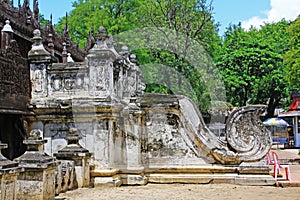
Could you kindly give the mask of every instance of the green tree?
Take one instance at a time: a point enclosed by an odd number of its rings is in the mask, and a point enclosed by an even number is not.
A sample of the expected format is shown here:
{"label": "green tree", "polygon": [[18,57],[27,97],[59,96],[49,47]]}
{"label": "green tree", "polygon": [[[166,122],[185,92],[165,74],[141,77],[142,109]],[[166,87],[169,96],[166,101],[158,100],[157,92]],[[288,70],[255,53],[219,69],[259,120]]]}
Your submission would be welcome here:
{"label": "green tree", "polygon": [[300,16],[289,26],[288,30],[289,38],[288,42],[289,46],[289,50],[285,53],[284,58],[285,63],[286,67],[286,77],[289,85],[290,91],[300,91],[300,62]]}
{"label": "green tree", "polygon": [[268,117],[273,115],[275,108],[279,105],[281,101],[287,94],[284,68],[282,55],[287,49],[286,41],[287,39],[286,29],[290,23],[284,20],[280,22],[272,24],[265,24],[260,30],[254,29],[247,31],[242,29],[241,24],[230,26],[227,30],[220,54],[218,60],[217,65],[224,79],[226,88],[227,100],[235,106],[243,106],[249,104],[264,104],[268,103]]}
{"label": "green tree", "polygon": [[[148,0],[145,4],[143,12],[147,14],[145,20],[149,26],[153,27],[154,31],[160,33],[159,42],[163,41],[167,45],[162,49],[150,48],[149,55],[156,62],[169,66],[178,73],[178,77],[173,74],[171,69],[164,71],[164,82],[167,87],[174,89],[177,94],[181,93],[191,97],[197,102],[202,112],[207,112],[211,106],[211,101],[215,99],[211,95],[212,91],[210,91],[211,81],[204,81],[205,75],[208,75],[207,71],[212,67],[212,61],[211,57],[214,58],[216,50],[219,46],[220,42],[220,38],[217,34],[217,26],[214,22],[212,15],[213,10],[212,1],[200,0],[180,0],[156,1]],[[186,86],[186,79],[190,86]],[[145,63],[140,62],[141,66]]]}
{"label": "green tree", "polygon": [[[185,45],[186,50],[189,47],[191,40],[195,40],[201,43],[202,46],[212,55],[218,47],[220,40],[217,34],[217,30],[218,24],[215,24],[212,14],[213,12],[213,7],[212,5],[213,1],[203,0],[162,0],[158,1],[148,0],[145,4],[143,12],[147,14],[148,17],[145,22],[161,31],[165,34],[167,39],[170,39],[169,43],[173,44],[173,37],[168,38],[168,32],[165,30],[172,30],[175,32],[176,36],[180,35],[184,35],[186,44]],[[177,46],[172,46],[174,52],[178,52]],[[184,50],[182,57],[186,56]],[[167,29],[161,29],[162,27]]]}
{"label": "green tree", "polygon": [[[123,0],[78,0],[73,3],[74,8],[71,12],[68,17],[68,26],[69,32],[73,42],[78,43],[80,47],[84,47],[85,44],[89,35],[89,31],[95,27],[96,28],[103,26],[107,29],[107,33],[114,35],[125,31],[134,29],[140,26],[139,13],[141,9],[140,8],[142,5],[142,1],[138,0],[127,1]],[[56,26],[58,32],[62,33],[65,27],[66,17],[63,17]]]}
{"label": "green tree", "polygon": [[39,14],[39,19],[41,27],[47,27],[47,25],[49,25],[51,23],[50,20],[45,19],[44,15],[43,14]]}

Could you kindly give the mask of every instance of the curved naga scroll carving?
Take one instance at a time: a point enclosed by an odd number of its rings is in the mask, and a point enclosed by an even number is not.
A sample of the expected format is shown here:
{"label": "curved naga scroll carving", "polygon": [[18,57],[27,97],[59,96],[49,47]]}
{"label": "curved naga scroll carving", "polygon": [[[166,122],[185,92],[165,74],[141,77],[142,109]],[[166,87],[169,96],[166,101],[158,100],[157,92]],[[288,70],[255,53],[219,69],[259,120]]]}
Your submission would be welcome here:
{"label": "curved naga scroll carving", "polygon": [[232,113],[229,117],[226,124],[227,147],[226,145],[227,152],[219,148],[213,148],[212,153],[213,157],[222,163],[237,164],[242,162],[246,162],[257,161],[263,158],[267,153],[269,151],[272,144],[272,140],[270,131],[265,127],[263,125],[259,117],[265,110],[265,106],[261,105],[253,105],[239,108]]}
{"label": "curved naga scroll carving", "polygon": [[[267,153],[270,149],[272,144],[271,132],[265,127],[263,125],[259,117],[265,110],[265,105],[257,105],[241,107],[232,112],[227,120],[226,127],[226,134],[227,140],[225,141],[221,140],[213,133],[208,129],[204,122],[201,114],[196,105],[189,99],[185,97],[181,97],[179,100],[180,108],[182,116],[180,116],[184,123],[187,130],[189,137],[194,143],[194,152],[198,155],[204,152],[208,155],[212,156],[215,160],[223,164],[239,164],[243,162],[253,162],[261,160]],[[192,132],[196,133],[195,136]],[[195,148],[196,145],[199,148]]]}

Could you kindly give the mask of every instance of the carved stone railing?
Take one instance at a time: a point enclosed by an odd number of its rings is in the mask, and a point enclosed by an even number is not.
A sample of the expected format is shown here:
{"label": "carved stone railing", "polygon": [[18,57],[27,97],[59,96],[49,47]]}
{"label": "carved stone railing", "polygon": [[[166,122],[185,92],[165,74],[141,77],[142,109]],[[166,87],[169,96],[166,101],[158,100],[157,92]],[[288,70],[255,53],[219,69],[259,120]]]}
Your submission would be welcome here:
{"label": "carved stone railing", "polygon": [[72,162],[68,162],[68,165],[73,162],[72,167],[75,171],[70,174],[74,173],[73,177],[70,177],[70,188],[77,187],[81,188],[82,187],[89,187],[90,183],[90,167],[89,162],[91,155],[88,150],[84,148],[79,144],[79,140],[82,138],[78,132],[77,129],[73,128],[71,129],[70,129],[68,134],[65,138],[67,141],[67,146],[60,150],[56,153],[54,155],[57,159],[67,161],[65,160],[74,161]]}
{"label": "carved stone railing", "polygon": [[17,186],[18,191],[19,191],[17,199],[54,199],[55,193],[55,170],[57,166],[56,160],[52,157],[44,153],[43,146],[46,141],[42,137],[42,132],[35,129],[31,131],[29,136],[24,142],[27,146],[27,151],[21,156],[15,159],[23,170],[18,177]]}
{"label": "carved stone railing", "polygon": [[55,174],[55,194],[57,195],[61,193],[66,192],[73,189],[77,188],[76,178],[75,167],[75,162],[70,160],[60,160],[59,163],[60,163],[56,169]]}
{"label": "carved stone railing", "polygon": [[197,136],[194,142],[197,146],[201,146],[200,150],[205,151],[220,163],[225,164],[240,164],[243,162],[254,162],[260,160],[265,157],[265,156],[270,149],[272,144],[272,140],[270,131],[262,125],[262,123],[259,117],[264,111],[266,107],[262,105],[258,105],[243,107],[241,107],[232,112],[227,120],[225,132],[226,136],[226,141],[223,141],[216,137],[214,133],[210,131],[204,122],[200,112],[194,103],[189,99],[183,96],[179,101],[181,112],[183,116],[182,120],[186,122],[186,127],[191,133],[196,132]]}
{"label": "carved stone railing", "polygon": [[270,131],[264,126],[259,118],[266,108],[266,106],[260,105],[254,105],[252,106],[241,107],[235,110],[229,117],[226,124],[227,147],[228,149],[226,153],[222,152],[222,149],[213,149],[213,153],[214,157],[222,163],[231,163],[252,162],[261,160],[267,154],[270,149],[272,144],[272,140]]}

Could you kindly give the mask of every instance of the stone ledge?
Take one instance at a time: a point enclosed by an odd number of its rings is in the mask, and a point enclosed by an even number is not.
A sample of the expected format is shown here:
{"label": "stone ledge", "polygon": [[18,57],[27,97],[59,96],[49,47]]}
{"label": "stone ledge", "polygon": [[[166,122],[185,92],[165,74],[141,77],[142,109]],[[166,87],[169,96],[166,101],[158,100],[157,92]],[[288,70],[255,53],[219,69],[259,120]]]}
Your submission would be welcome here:
{"label": "stone ledge", "polygon": [[221,173],[237,173],[238,171],[238,167],[210,166],[203,166],[197,167],[193,166],[189,167],[189,166],[182,167],[174,166],[170,166],[166,167],[166,166],[161,167],[159,166],[155,166],[157,167],[152,167],[145,170],[146,173],[168,173],[172,174],[175,173],[189,173],[189,174],[193,173],[198,174],[196,173],[202,174]]}
{"label": "stone ledge", "polygon": [[120,184],[131,185],[144,185],[148,183],[180,183],[197,184],[220,183],[236,184],[245,185],[275,185],[275,180],[271,175],[267,174],[259,174],[255,173],[243,174],[239,174],[238,167],[207,166],[200,167],[182,167],[160,168],[160,167],[141,170],[111,169],[95,170],[90,173],[93,178],[94,184],[98,185],[102,185],[115,186]]}
{"label": "stone ledge", "polygon": [[113,175],[115,176],[107,177],[93,177],[92,179],[92,183],[93,187],[101,187],[105,186],[110,187],[118,187],[122,185],[122,181],[120,176],[118,175]]}
{"label": "stone ledge", "polygon": [[90,176],[93,177],[109,177],[119,174],[120,170],[118,169],[94,169],[96,170],[91,170],[90,172]]}
{"label": "stone ledge", "polygon": [[275,181],[273,177],[268,175],[247,175],[229,174],[231,173],[223,174],[166,174],[160,173],[162,174],[150,174],[149,177],[149,183],[181,183],[198,184],[221,183],[235,184],[244,185],[254,185],[267,186],[271,186],[275,185]]}
{"label": "stone ledge", "polygon": [[300,187],[300,182],[296,182],[284,181],[276,181],[276,186],[279,187]]}

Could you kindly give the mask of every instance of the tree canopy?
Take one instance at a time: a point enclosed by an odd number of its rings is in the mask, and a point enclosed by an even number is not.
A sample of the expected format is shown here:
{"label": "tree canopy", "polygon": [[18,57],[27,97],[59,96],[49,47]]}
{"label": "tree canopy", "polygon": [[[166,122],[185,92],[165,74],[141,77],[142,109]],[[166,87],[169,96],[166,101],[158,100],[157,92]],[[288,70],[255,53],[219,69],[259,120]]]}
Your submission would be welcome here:
{"label": "tree canopy", "polygon": [[[228,27],[223,39],[218,36],[218,23],[214,22],[212,0],[95,0],[78,0],[73,3],[74,8],[68,16],[68,23],[69,33],[73,41],[84,47],[90,32],[102,25],[117,39],[119,45],[128,45],[132,53],[136,54],[147,84],[146,92],[155,92],[185,94],[197,102],[202,112],[207,112],[211,107],[213,102],[224,101],[235,106],[243,106],[249,104],[268,104],[268,116],[272,116],[275,108],[284,104],[289,96],[289,92],[300,90],[299,76],[300,72],[299,45],[300,19],[290,22],[285,20],[275,23],[265,24],[258,29],[253,28],[247,31],[242,28],[240,24],[232,25]],[[65,27],[66,16],[55,27],[61,33]]]}
{"label": "tree canopy", "polygon": [[293,91],[300,91],[300,39],[300,15],[288,28],[287,30],[289,35],[288,46],[289,44],[289,50],[285,53],[284,58],[285,63],[286,67],[286,78],[288,82],[290,90]]}
{"label": "tree canopy", "polygon": [[235,106],[244,106],[248,104],[268,104],[269,115],[272,116],[275,108],[279,105],[280,101],[287,95],[287,90],[285,78],[285,72],[283,62],[283,53],[288,49],[286,42],[288,40],[288,36],[286,30],[289,25],[288,21],[282,20],[281,22],[270,24],[266,24],[258,30],[256,29],[252,29],[246,32],[241,26],[241,24],[230,26],[227,30],[223,44],[217,60],[217,65],[223,77],[225,83],[226,89],[227,100]]}

